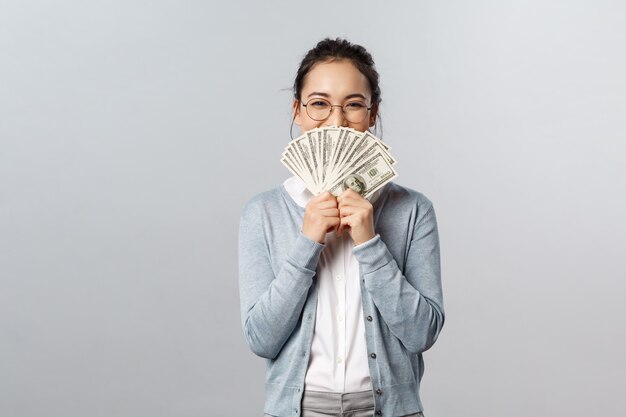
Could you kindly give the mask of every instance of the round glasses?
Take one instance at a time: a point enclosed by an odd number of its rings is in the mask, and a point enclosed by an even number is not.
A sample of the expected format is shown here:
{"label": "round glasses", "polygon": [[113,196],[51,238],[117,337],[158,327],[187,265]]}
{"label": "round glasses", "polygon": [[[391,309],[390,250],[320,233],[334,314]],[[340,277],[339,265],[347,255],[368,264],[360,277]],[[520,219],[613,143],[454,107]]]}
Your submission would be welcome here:
{"label": "round glasses", "polygon": [[368,113],[372,106],[368,107],[363,101],[354,101],[348,102],[343,105],[332,105],[328,100],[320,98],[314,98],[309,100],[306,104],[302,104],[305,108],[307,113],[310,118],[316,121],[324,121],[330,116],[334,107],[340,107],[346,120],[352,123],[360,123],[366,118]]}

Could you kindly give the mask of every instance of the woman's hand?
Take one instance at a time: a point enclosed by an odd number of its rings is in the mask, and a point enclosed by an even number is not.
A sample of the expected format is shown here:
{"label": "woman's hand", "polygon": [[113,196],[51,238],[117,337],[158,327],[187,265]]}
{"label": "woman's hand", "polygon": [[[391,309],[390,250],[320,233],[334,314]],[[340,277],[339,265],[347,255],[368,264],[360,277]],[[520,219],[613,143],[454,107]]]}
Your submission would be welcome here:
{"label": "woman's hand", "polygon": [[356,246],[357,245],[364,243],[373,238],[375,235],[373,220],[373,206],[369,201],[348,187],[341,195],[337,197],[338,207],[340,214],[340,225],[338,231],[338,235],[342,235],[343,229],[347,229]]}
{"label": "woman's hand", "polygon": [[309,201],[305,209],[302,228],[302,233],[309,238],[320,243],[324,243],[327,232],[338,227],[340,223],[337,199],[329,191],[324,191]]}

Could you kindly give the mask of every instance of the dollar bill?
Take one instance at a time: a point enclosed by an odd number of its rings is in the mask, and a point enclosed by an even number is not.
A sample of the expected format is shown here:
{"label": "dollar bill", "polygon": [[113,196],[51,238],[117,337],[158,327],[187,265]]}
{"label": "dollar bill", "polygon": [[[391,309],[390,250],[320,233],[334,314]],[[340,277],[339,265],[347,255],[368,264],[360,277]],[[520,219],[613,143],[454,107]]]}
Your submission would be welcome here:
{"label": "dollar bill", "polygon": [[328,189],[332,194],[337,196],[344,192],[348,187],[367,198],[391,180],[397,177],[397,173],[382,152],[378,151],[364,160],[354,170],[349,170],[337,180],[335,184]]}
{"label": "dollar bill", "polygon": [[289,142],[281,156],[281,162],[292,174],[300,178],[312,194],[316,195],[324,190],[328,190],[334,195],[338,195],[348,188],[352,189],[367,198],[390,181],[398,176],[393,166],[397,163],[390,153],[390,147],[370,132],[362,132],[346,127],[331,126],[312,129]]}

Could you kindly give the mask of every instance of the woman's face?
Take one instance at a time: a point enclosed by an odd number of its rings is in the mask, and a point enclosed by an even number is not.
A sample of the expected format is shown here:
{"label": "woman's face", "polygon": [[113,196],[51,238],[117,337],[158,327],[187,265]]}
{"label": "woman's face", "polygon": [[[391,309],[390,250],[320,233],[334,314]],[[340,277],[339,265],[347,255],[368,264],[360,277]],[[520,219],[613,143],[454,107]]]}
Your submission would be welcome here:
{"label": "woman's face", "polygon": [[348,60],[341,60],[332,62],[315,64],[305,77],[301,93],[301,103],[294,99],[293,110],[296,124],[300,126],[302,132],[323,126],[340,126],[349,127],[359,131],[365,131],[375,124],[376,112],[376,106],[372,107],[363,121],[356,123],[346,120],[340,107],[333,107],[330,116],[321,122],[309,117],[303,104],[307,104],[313,99],[322,98],[328,101],[333,105],[343,105],[354,100],[364,102],[369,108],[371,104],[371,92],[367,78]]}

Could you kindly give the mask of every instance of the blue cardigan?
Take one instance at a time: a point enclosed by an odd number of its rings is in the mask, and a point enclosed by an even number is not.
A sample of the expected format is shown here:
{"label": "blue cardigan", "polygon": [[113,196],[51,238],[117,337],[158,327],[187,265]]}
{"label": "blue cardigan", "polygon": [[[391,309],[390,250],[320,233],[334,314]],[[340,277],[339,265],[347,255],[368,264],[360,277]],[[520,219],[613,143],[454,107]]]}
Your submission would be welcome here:
{"label": "blue cardigan", "polygon": [[[438,230],[432,203],[423,194],[390,182],[374,203],[374,225],[377,236],[354,248],[353,252],[359,264],[366,344],[369,352],[369,364],[376,414],[390,417],[402,416],[424,410],[419,395],[419,386],[424,370],[422,354],[435,343],[444,323],[443,299],[440,275],[440,260]],[[317,293],[315,284],[317,263],[324,246],[304,236],[301,231],[304,209],[294,202],[282,185],[253,197],[242,209],[239,234],[239,278],[242,325],[247,343],[255,354],[267,359],[266,378],[265,413],[278,417],[299,416],[316,315]]]}

